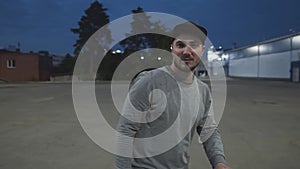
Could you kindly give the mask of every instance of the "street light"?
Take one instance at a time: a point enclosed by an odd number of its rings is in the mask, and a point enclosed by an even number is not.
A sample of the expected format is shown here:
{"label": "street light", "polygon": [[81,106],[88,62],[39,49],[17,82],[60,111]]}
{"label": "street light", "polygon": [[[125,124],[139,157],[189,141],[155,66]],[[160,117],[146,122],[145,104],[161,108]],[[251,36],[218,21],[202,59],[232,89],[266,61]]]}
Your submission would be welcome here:
{"label": "street light", "polygon": [[121,54],[123,52],[119,49],[115,50],[114,51],[113,49],[112,54]]}
{"label": "street light", "polygon": [[162,58],[160,57],[159,57],[157,58],[159,62]]}

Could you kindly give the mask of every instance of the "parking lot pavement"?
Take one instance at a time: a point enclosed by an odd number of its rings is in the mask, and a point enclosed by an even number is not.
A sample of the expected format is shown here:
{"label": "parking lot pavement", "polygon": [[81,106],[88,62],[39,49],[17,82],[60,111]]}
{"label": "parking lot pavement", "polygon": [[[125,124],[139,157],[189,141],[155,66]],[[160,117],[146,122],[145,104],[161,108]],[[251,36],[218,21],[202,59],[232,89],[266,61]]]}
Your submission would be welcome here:
{"label": "parking lot pavement", "polygon": [[[28,83],[24,84],[0,84],[0,169],[7,169],[17,168],[22,169],[42,168],[47,169],[59,168],[86,169],[106,169],[113,168],[113,155],[101,148],[92,141],[83,130],[80,125],[73,107],[71,84],[55,83]],[[280,169],[284,168],[293,169],[299,169],[297,162],[300,158],[300,104],[300,84],[283,81],[257,80],[251,79],[232,79],[227,81],[227,97],[225,110],[219,126],[222,135],[228,162],[232,168],[236,169],[240,168],[247,169],[257,168],[262,169]],[[118,118],[118,113],[114,108],[109,98],[110,92],[109,84],[102,83],[96,85],[96,94],[99,105],[106,119],[114,126]],[[209,164],[199,143],[196,136],[191,148],[191,169],[209,168]]]}

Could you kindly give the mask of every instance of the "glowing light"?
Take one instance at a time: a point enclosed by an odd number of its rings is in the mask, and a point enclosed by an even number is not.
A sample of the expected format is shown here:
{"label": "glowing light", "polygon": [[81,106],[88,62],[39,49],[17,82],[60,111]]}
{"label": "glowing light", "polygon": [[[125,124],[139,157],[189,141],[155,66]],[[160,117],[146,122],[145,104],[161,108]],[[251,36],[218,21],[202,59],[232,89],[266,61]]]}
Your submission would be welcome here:
{"label": "glowing light", "polygon": [[258,52],[259,47],[258,46],[254,46],[247,49],[251,51],[254,52]]}
{"label": "glowing light", "polygon": [[115,50],[114,51],[113,49],[112,54],[121,54],[123,52],[119,49]]}
{"label": "glowing light", "polygon": [[292,41],[293,39],[293,43],[299,44],[300,42],[300,35],[293,37]]}

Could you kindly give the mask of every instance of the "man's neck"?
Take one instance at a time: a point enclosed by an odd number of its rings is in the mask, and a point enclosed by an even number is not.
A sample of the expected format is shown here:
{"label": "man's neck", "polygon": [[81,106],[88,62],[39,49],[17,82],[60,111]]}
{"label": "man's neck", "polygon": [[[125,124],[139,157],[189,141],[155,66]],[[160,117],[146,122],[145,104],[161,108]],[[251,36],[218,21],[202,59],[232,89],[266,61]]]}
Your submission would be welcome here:
{"label": "man's neck", "polygon": [[192,83],[193,81],[194,75],[194,71],[195,70],[186,72],[179,69],[173,64],[172,63],[169,67],[176,77],[180,79],[179,80],[185,83]]}

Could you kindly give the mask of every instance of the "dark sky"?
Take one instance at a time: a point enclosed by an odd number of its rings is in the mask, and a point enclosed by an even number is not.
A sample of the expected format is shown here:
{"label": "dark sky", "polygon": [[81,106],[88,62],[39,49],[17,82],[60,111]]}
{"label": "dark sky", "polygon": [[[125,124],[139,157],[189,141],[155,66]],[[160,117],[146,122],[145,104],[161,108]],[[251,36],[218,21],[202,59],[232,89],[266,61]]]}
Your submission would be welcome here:
{"label": "dark sky", "polygon": [[[207,28],[209,32],[209,38],[215,46],[221,44],[226,48],[231,48],[234,41],[239,47],[251,44],[289,34],[293,32],[300,32],[300,0],[98,0],[108,9],[107,13],[112,20],[131,14],[131,10],[141,6],[147,12],[162,12],[174,15],[199,23]],[[22,51],[26,52],[31,51],[47,50],[52,53],[59,54],[73,53],[73,45],[78,37],[70,31],[70,28],[78,28],[77,24],[84,12],[94,0],[49,0],[45,1],[39,0],[2,0],[0,4],[0,47],[6,47],[9,45],[16,45],[20,42]]]}

